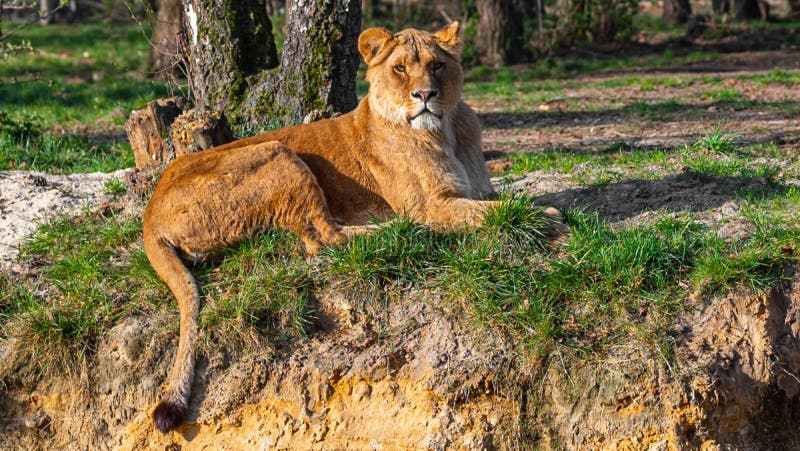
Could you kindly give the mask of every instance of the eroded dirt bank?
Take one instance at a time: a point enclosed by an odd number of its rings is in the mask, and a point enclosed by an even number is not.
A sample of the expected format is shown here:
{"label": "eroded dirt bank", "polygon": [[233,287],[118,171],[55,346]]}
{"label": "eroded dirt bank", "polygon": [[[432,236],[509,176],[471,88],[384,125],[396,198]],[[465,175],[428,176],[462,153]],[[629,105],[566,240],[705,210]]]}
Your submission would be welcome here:
{"label": "eroded dirt bank", "polygon": [[521,355],[510,340],[461,323],[460,318],[440,306],[430,293],[414,293],[381,311],[364,307],[344,295],[330,293],[320,298],[313,338],[281,351],[271,350],[245,356],[220,352],[201,358],[190,423],[164,437],[151,426],[148,414],[168,370],[175,346],[174,330],[139,316],[122,320],[102,339],[95,364],[83,377],[55,379],[37,378],[26,363],[4,354],[3,365],[13,365],[15,377],[7,378],[0,394],[0,448],[51,448],[188,449],[380,449],[492,449],[496,448],[639,449],[772,449],[800,444],[800,433],[795,426],[800,419],[800,299],[797,286],[765,296],[737,295],[711,300],[692,300],[702,307],[687,317],[673,356],[651,350],[620,348],[601,361],[563,360],[557,348],[545,359]]}

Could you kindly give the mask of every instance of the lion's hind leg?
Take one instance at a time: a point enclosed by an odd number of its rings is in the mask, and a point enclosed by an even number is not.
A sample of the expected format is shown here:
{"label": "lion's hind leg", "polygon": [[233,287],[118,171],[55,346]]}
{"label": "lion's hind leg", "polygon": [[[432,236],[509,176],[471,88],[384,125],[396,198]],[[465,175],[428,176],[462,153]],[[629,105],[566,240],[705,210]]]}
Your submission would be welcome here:
{"label": "lion's hind leg", "polygon": [[274,214],[275,222],[278,226],[299,236],[305,247],[306,252],[310,255],[316,255],[325,246],[333,246],[343,243],[347,238],[332,216],[323,191],[312,171],[295,152],[278,142],[270,142],[259,145],[264,149],[268,149],[275,153],[272,164],[263,166],[264,173],[261,177],[265,178],[278,167],[281,171],[280,188],[275,194],[282,202],[277,202]]}

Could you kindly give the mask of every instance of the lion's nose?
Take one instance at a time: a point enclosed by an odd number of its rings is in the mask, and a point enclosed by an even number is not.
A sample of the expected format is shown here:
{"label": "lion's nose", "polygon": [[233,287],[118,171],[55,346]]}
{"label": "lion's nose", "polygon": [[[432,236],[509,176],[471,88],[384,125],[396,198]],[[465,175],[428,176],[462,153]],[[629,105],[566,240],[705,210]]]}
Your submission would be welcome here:
{"label": "lion's nose", "polygon": [[429,89],[425,90],[419,90],[411,93],[412,97],[422,100],[424,102],[428,102],[430,98],[434,97],[438,94],[438,90],[432,90]]}

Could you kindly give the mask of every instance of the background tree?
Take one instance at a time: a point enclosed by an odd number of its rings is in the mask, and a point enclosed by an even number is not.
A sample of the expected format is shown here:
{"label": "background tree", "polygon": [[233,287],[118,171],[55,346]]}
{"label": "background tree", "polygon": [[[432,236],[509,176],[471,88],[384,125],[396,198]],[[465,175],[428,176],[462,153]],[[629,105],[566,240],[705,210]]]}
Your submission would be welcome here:
{"label": "background tree", "polygon": [[794,19],[800,17],[800,0],[788,0],[789,5],[790,9],[789,17]]}
{"label": "background tree", "polygon": [[764,0],[712,0],[712,8],[715,13],[720,14],[733,14],[736,18],[741,20],[758,19],[767,19],[769,14],[769,4]]}
{"label": "background tree", "polygon": [[476,0],[476,6],[478,18],[477,31],[475,43],[479,62],[495,67],[505,64],[514,64],[530,60],[531,54],[528,48],[526,36],[525,21],[536,16],[535,3],[529,0]]}
{"label": "background tree", "polygon": [[668,23],[677,24],[686,23],[691,15],[692,11],[689,0],[663,0],[662,20]]}
{"label": "background tree", "polygon": [[154,74],[156,78],[169,78],[173,76],[181,76],[186,72],[181,55],[181,47],[179,37],[183,30],[182,4],[180,0],[158,0],[155,4],[155,12],[151,11],[153,25],[152,26],[153,32],[151,41],[152,45],[149,53],[148,62],[149,71]]}

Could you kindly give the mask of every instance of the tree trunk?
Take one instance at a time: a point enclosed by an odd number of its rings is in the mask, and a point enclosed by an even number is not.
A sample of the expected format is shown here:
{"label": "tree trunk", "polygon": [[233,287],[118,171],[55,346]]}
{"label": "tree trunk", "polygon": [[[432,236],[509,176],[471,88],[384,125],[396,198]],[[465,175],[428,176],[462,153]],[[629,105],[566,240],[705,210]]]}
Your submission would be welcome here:
{"label": "tree trunk", "polygon": [[494,67],[498,67],[502,64],[504,59],[503,48],[503,30],[505,26],[504,22],[507,18],[503,6],[506,0],[478,0],[476,4],[479,19],[477,27],[476,46],[479,61],[484,64]]}
{"label": "tree trunk", "polygon": [[196,105],[201,111],[207,108],[222,111],[235,121],[238,117],[238,109],[247,91],[247,78],[258,74],[277,65],[277,57],[270,20],[267,15],[264,0],[184,0],[184,15],[191,54],[188,58],[189,75]]}
{"label": "tree trunk", "polygon": [[306,2],[302,7],[293,7],[286,23],[287,32],[281,57],[280,80],[276,97],[276,103],[287,109],[286,115],[291,122],[299,122],[311,110],[329,109],[338,113],[347,113],[357,106],[356,87],[356,76],[360,59],[357,49],[357,43],[361,21],[361,0],[318,0]]}
{"label": "tree trunk", "polygon": [[42,17],[39,22],[44,25],[49,25],[52,21],[52,17],[51,13],[58,7],[58,0],[39,0],[40,8],[40,13]]}
{"label": "tree trunk", "polygon": [[724,14],[730,12],[730,0],[712,0],[712,11],[717,14]]}
{"label": "tree trunk", "polygon": [[796,18],[800,17],[800,0],[789,0],[789,5],[790,9],[789,16],[791,18]]}
{"label": "tree trunk", "polygon": [[764,0],[734,0],[733,4],[735,11],[736,17],[743,20],[756,19],[767,19],[769,12],[769,6]]}
{"label": "tree trunk", "polygon": [[362,0],[362,13],[364,17],[368,19],[372,19],[373,17],[373,1],[375,0]]}
{"label": "tree trunk", "polygon": [[476,48],[480,62],[492,66],[497,67],[503,64],[512,64],[528,61],[531,56],[525,41],[525,34],[524,23],[525,19],[535,17],[535,3],[527,0],[477,0],[476,5],[479,18],[477,27]]}
{"label": "tree trunk", "polygon": [[664,0],[663,3],[662,20],[669,23],[676,24],[682,24],[687,22],[692,12],[689,0]]}
{"label": "tree trunk", "polygon": [[221,110],[233,124],[243,126],[254,132],[278,125],[300,122],[309,111],[320,109],[346,113],[356,107],[355,80],[359,61],[357,42],[361,18],[361,0],[306,0],[296,5],[287,2],[286,36],[284,41],[279,74],[268,70],[278,65],[271,27],[264,0],[183,0],[186,26],[191,54],[189,58],[191,83],[198,107]]}
{"label": "tree trunk", "polygon": [[760,18],[766,20],[769,15],[769,4],[764,0],[712,0],[712,9],[716,14],[734,13],[737,19],[743,20],[758,19]]}
{"label": "tree trunk", "polygon": [[158,0],[151,47],[148,59],[149,71],[154,74],[157,79],[164,79],[184,75],[186,71],[181,54],[179,39],[183,26],[182,9],[181,0]]}

